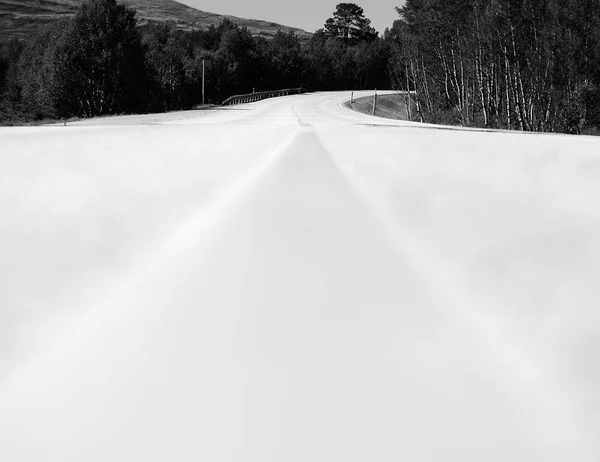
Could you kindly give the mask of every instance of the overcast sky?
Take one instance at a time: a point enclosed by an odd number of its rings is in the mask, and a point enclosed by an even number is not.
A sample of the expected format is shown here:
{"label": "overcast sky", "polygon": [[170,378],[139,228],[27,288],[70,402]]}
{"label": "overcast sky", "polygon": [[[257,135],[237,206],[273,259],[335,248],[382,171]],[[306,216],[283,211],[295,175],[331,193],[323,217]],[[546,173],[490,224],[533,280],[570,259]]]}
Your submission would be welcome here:
{"label": "overcast sky", "polygon": [[[312,32],[322,27],[327,18],[331,17],[336,5],[343,0],[324,1],[320,0],[304,0],[288,1],[266,0],[177,0],[180,2],[201,10],[213,13],[231,15],[244,18],[265,20],[303,29]],[[355,3],[364,9],[366,18],[371,19],[373,27],[382,34],[386,27],[391,27],[393,22],[398,16],[394,8],[402,4],[405,0],[372,0],[358,1],[344,0],[348,3]]]}

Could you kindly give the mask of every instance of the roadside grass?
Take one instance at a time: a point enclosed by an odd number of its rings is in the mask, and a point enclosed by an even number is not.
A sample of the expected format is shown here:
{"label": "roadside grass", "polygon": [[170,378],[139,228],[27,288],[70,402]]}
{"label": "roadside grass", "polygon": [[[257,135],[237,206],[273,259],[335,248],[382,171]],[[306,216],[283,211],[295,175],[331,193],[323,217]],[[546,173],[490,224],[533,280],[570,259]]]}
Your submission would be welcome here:
{"label": "roadside grass", "polygon": [[0,116],[0,127],[32,126],[55,125],[64,124],[81,120],[80,118],[75,117],[67,119],[53,119],[49,118],[33,120],[28,120],[23,118],[17,117],[2,119]]}
{"label": "roadside grass", "polygon": [[[398,120],[408,120],[406,112],[406,105],[404,95],[397,94],[390,94],[378,95],[375,115],[379,117]],[[471,128],[479,128],[487,130],[493,130],[508,131],[506,127],[498,123],[491,122],[488,126],[484,125],[483,120],[478,120],[469,125],[461,125],[460,120],[460,115],[455,111],[448,110],[444,111],[439,111],[429,115],[429,120],[425,121],[431,124],[453,126],[459,127],[463,126]],[[354,103],[351,105],[349,100],[343,103],[345,107],[365,114],[372,115],[373,105],[373,95],[354,99]],[[585,127],[579,135],[596,136],[600,136],[600,128],[596,127]],[[418,121],[416,109],[413,104],[413,121]],[[529,133],[541,133],[539,132],[526,132]],[[509,131],[519,131],[515,129]]]}
{"label": "roadside grass", "polygon": [[[375,115],[379,117],[400,120],[407,120],[406,107],[403,96],[399,94],[384,94],[377,96],[376,110]],[[372,115],[373,103],[373,96],[368,96],[364,97],[356,98],[352,104],[348,101],[344,103],[346,107],[361,113]]]}
{"label": "roadside grass", "polygon": [[179,109],[163,112],[120,113],[108,114],[87,118],[73,117],[65,119],[57,119],[49,118],[30,120],[19,114],[11,114],[0,111],[0,127],[35,126],[60,125],[87,120],[107,119],[125,116],[151,116],[159,114],[165,114],[186,112],[190,111],[219,109],[220,106],[211,103],[203,104],[199,104],[191,108],[183,109]]}

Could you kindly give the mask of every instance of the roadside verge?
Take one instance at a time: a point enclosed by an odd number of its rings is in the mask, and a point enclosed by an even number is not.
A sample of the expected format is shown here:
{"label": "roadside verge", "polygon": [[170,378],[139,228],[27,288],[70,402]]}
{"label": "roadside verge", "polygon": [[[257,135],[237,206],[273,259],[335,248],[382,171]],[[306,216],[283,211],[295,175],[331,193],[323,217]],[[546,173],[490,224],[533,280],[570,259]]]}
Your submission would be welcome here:
{"label": "roadside verge", "polygon": [[[404,100],[404,96],[397,93],[393,93],[389,94],[378,94],[375,109],[375,116],[391,119],[400,120],[408,120],[407,117],[406,104]],[[368,115],[373,115],[373,109],[374,95],[356,98],[351,104],[351,101],[347,101],[343,103],[344,107]]]}

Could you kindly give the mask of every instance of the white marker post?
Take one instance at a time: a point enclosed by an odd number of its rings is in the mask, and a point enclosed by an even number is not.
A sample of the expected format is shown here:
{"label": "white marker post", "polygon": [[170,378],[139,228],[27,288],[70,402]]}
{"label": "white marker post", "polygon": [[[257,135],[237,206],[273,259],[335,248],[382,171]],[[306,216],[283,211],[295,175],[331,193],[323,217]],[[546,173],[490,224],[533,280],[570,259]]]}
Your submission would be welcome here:
{"label": "white marker post", "polygon": [[377,90],[375,89],[373,104],[372,113],[373,117],[375,114],[376,108],[377,94]]}
{"label": "white marker post", "polygon": [[203,58],[202,63],[202,105],[206,104],[205,103],[205,61]]}

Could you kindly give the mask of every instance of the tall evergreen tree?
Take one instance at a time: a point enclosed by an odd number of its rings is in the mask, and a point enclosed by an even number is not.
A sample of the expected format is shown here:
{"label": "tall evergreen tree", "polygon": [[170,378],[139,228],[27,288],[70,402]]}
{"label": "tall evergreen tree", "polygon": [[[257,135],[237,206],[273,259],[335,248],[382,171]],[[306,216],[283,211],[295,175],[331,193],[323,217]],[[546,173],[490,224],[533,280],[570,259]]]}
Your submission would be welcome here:
{"label": "tall evergreen tree", "polygon": [[341,3],[337,5],[332,17],[327,20],[324,27],[328,36],[341,39],[345,44],[355,44],[362,40],[372,41],[377,35],[375,31],[370,25],[371,21],[365,17],[363,8],[353,3]]}

